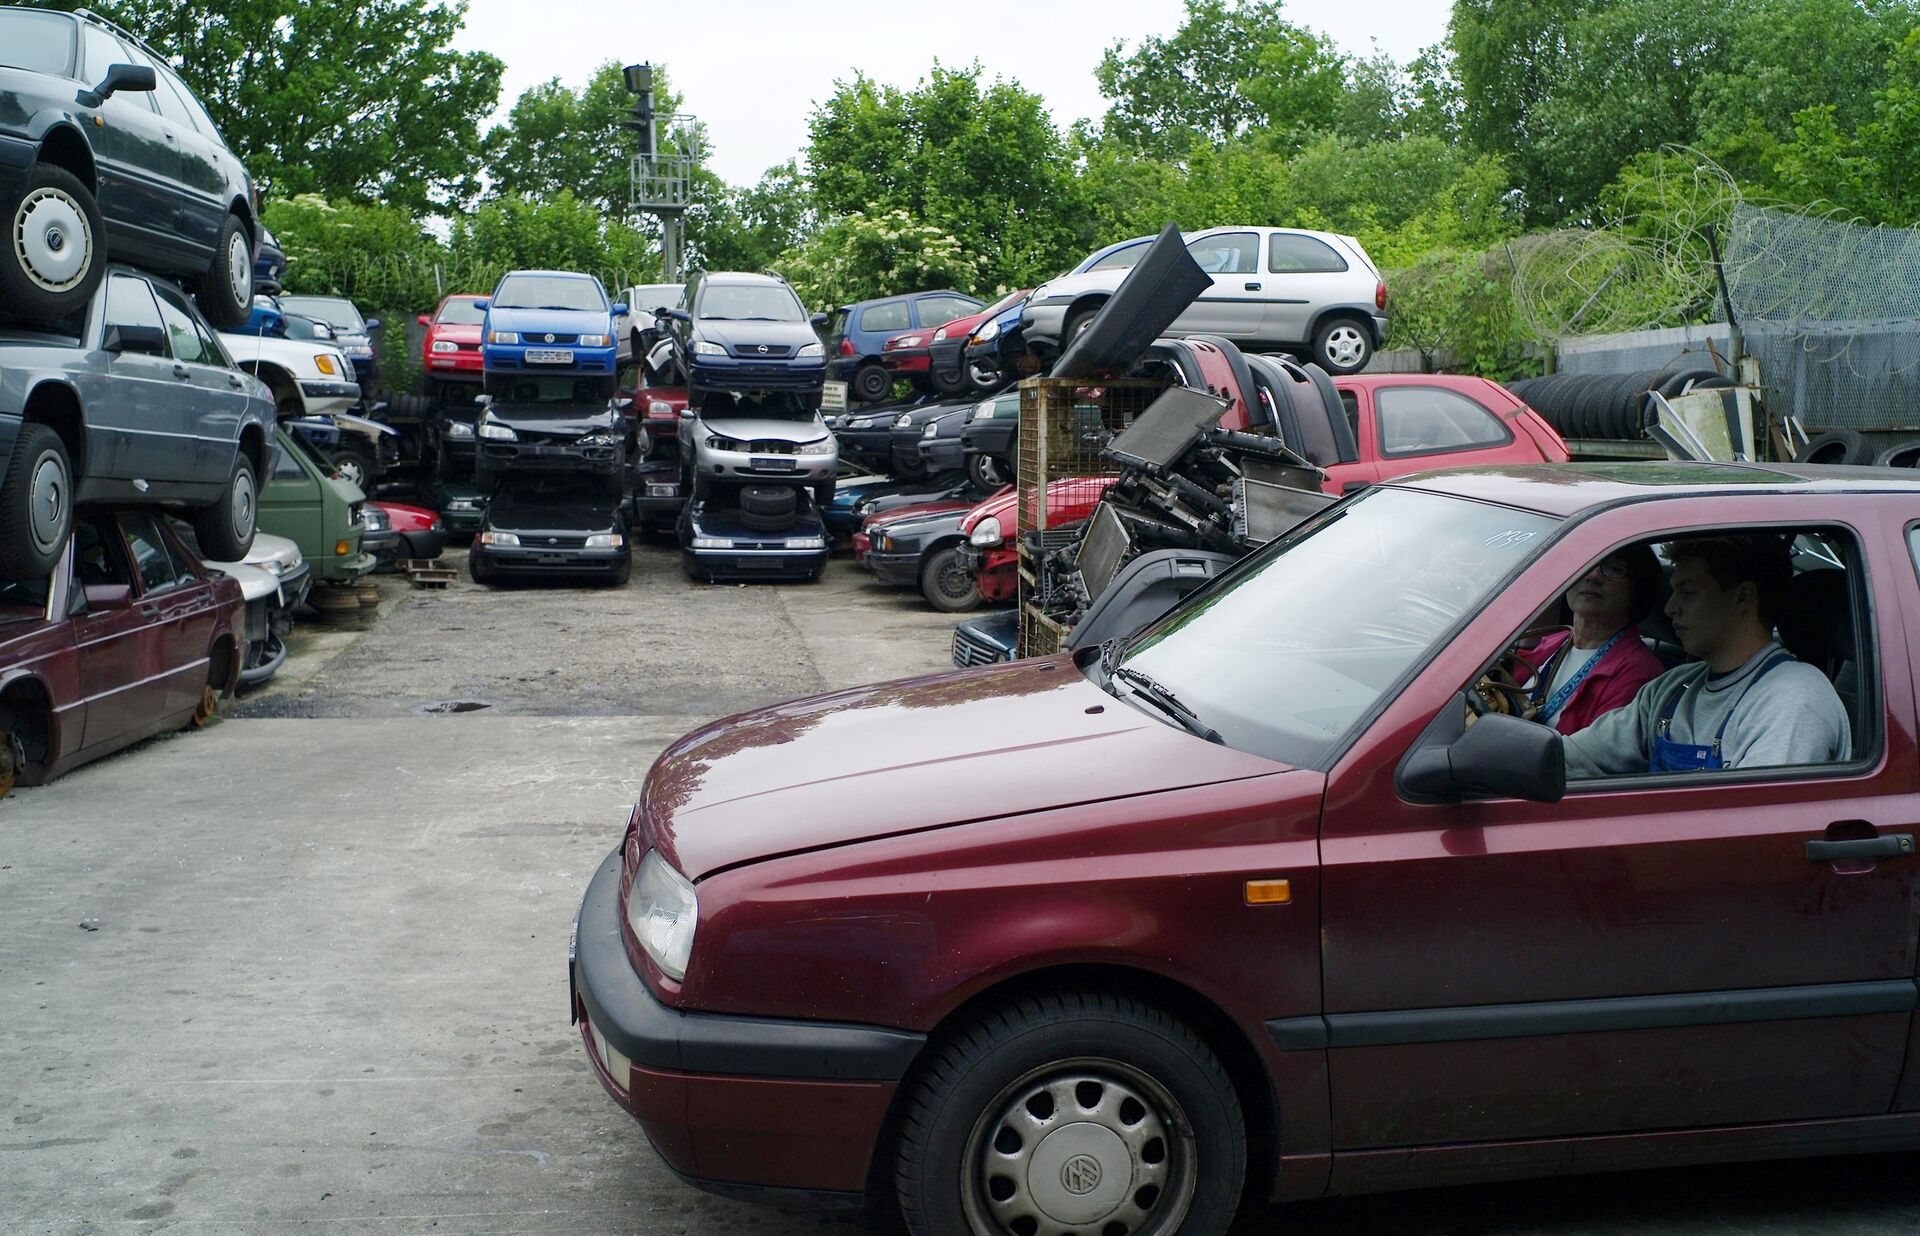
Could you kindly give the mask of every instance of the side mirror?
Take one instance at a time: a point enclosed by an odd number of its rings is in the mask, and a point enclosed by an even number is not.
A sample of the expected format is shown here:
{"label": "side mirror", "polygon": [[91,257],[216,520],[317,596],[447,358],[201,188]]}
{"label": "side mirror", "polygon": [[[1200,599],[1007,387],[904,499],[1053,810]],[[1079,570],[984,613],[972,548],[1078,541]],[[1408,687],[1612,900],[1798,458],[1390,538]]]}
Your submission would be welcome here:
{"label": "side mirror", "polygon": [[824,328],[830,321],[829,315],[821,312],[810,315],[809,321],[812,327],[817,330]]}
{"label": "side mirror", "polygon": [[[1551,803],[1560,801],[1565,792],[1566,770],[1562,736],[1549,726],[1498,713],[1480,715],[1470,727],[1456,719],[1430,727],[1401,767],[1400,784],[1407,793],[1424,800],[1456,802],[1469,796],[1504,797]],[[1446,710],[1455,718],[1464,718],[1466,702],[1463,694]]]}
{"label": "side mirror", "polygon": [[482,298],[475,301],[475,308],[484,313],[489,310],[491,304],[490,299]]}
{"label": "side mirror", "polygon": [[653,310],[653,317],[657,320],[671,317],[672,311],[670,307],[662,305],[663,306],[656,306]]}
{"label": "side mirror", "polygon": [[615,303],[611,306],[610,315],[615,317],[628,315],[630,311],[629,305],[622,303]]}
{"label": "side mirror", "polygon": [[685,310],[675,309],[666,310],[668,318],[675,322],[686,325],[691,325],[692,321],[691,314]]}
{"label": "side mirror", "polygon": [[379,330],[382,325],[382,320],[377,318],[372,318],[365,321],[365,330],[370,333]]}
{"label": "side mirror", "polygon": [[417,323],[422,326],[429,326],[431,323],[430,317],[424,313],[417,316]]}
{"label": "side mirror", "polygon": [[137,354],[164,357],[168,355],[168,344],[164,329],[160,327],[115,324],[107,327],[102,346],[105,351],[117,354]]}
{"label": "side mirror", "polygon": [[101,611],[128,610],[132,608],[131,586],[123,584],[114,585],[87,585],[84,590],[88,610]]}
{"label": "side mirror", "polygon": [[156,71],[152,67],[118,63],[109,66],[105,79],[95,88],[78,92],[77,101],[88,107],[98,107],[110,96],[120,91],[153,92],[157,85]]}

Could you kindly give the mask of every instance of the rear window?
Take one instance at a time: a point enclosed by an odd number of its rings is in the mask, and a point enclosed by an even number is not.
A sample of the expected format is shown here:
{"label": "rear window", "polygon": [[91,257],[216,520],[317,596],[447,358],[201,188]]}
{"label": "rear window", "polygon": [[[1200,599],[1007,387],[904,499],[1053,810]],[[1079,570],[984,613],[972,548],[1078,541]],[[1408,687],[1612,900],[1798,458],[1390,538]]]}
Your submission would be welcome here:
{"label": "rear window", "polygon": [[1269,273],[1334,273],[1347,271],[1349,265],[1332,247],[1313,237],[1286,233],[1270,234],[1268,266]]}
{"label": "rear window", "polygon": [[860,330],[871,332],[891,332],[908,329],[911,325],[908,305],[904,300],[865,307],[860,313]]}
{"label": "rear window", "polygon": [[1436,387],[1385,387],[1374,392],[1374,406],[1384,455],[1414,455],[1502,445],[1512,441],[1511,435],[1497,417],[1476,402],[1453,391]]}
{"label": "rear window", "polygon": [[62,76],[68,76],[73,63],[76,23],[64,15],[16,10],[0,12],[0,66]]}

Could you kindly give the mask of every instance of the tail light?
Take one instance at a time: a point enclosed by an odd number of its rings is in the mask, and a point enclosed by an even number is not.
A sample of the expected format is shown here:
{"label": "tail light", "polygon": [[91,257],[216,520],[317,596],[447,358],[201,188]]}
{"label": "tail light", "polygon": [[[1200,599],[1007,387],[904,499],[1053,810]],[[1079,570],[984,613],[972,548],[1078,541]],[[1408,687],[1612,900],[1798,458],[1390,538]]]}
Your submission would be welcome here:
{"label": "tail light", "polygon": [[1382,279],[1376,283],[1375,304],[1377,309],[1385,310],[1387,302],[1387,287]]}
{"label": "tail light", "polygon": [[855,350],[850,338],[843,337],[839,346],[839,354],[843,356],[851,356],[855,354]]}

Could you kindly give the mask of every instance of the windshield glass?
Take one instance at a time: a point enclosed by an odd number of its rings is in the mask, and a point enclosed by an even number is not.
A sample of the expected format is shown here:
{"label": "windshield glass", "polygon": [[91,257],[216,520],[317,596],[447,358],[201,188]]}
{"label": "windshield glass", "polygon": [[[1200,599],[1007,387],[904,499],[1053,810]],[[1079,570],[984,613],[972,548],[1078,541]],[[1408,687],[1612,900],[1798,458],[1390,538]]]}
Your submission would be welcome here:
{"label": "windshield glass", "polygon": [[679,308],[684,296],[684,285],[676,284],[642,285],[631,290],[629,308],[631,313],[645,317],[651,317],[657,308]]}
{"label": "windshield glass", "polygon": [[610,307],[596,282],[588,279],[551,276],[516,275],[504,279],[492,300],[493,305],[502,308],[517,308],[598,311],[605,312]]}
{"label": "windshield glass", "polygon": [[435,320],[440,323],[447,324],[478,325],[483,324],[485,315],[477,306],[477,301],[472,298],[446,301]]}
{"label": "windshield glass", "polygon": [[0,576],[0,624],[34,620],[45,617],[52,582],[50,578],[36,579],[11,579]]}
{"label": "windshield glass", "polygon": [[66,75],[71,64],[75,29],[75,21],[62,15],[15,10],[0,11],[0,66],[56,75]]}
{"label": "windshield glass", "polygon": [[1121,665],[1149,675],[1233,747],[1296,766],[1318,764],[1384,693],[1544,540],[1556,521],[1536,513],[1416,491],[1383,488],[1367,491],[1263,552],[1249,567],[1170,613],[1132,642]]}
{"label": "windshield glass", "polygon": [[294,296],[283,296],[280,301],[284,311],[308,316],[355,333],[364,333],[364,321],[351,302],[339,298]]}
{"label": "windshield glass", "polygon": [[788,322],[806,321],[806,315],[795,294],[787,287],[778,285],[709,284],[701,292],[697,316],[704,319],[743,320],[766,320]]}

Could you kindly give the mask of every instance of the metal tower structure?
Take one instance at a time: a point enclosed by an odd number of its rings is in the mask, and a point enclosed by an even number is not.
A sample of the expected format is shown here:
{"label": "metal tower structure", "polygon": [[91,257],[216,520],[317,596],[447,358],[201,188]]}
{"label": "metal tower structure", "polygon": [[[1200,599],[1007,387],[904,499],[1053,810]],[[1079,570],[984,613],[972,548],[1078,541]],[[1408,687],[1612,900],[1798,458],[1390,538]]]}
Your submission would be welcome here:
{"label": "metal tower structure", "polygon": [[636,97],[633,119],[622,122],[637,132],[639,148],[630,165],[630,203],[637,211],[653,214],[661,220],[663,248],[663,279],[669,283],[682,278],[683,219],[689,200],[698,131],[697,119],[688,113],[655,114],[650,64],[644,63],[624,67],[625,88]]}

